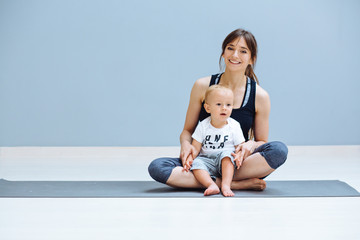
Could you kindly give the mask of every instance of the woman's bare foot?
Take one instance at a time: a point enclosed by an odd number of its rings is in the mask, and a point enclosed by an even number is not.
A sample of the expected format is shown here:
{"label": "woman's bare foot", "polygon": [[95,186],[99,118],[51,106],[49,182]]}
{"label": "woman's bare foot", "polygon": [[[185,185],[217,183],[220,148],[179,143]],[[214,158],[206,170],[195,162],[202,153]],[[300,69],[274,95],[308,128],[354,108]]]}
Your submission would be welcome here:
{"label": "woman's bare foot", "polygon": [[233,197],[235,195],[232,191],[229,186],[222,186],[221,189],[221,191],[224,197]]}
{"label": "woman's bare foot", "polygon": [[237,181],[233,181],[231,187],[233,189],[246,190],[250,190],[263,191],[266,187],[266,183],[264,180],[256,178],[250,178],[252,179],[248,179]]}
{"label": "woman's bare foot", "polygon": [[[250,190],[263,191],[266,187],[266,183],[264,180],[256,178],[250,178],[252,179],[238,180],[233,180],[231,184],[231,189],[240,190]],[[222,183],[221,179],[220,178],[216,178],[216,183],[218,187],[220,187]]]}
{"label": "woman's bare foot", "polygon": [[211,185],[205,190],[204,195],[205,196],[213,195],[221,193],[220,192],[220,190],[218,186],[215,183]]}

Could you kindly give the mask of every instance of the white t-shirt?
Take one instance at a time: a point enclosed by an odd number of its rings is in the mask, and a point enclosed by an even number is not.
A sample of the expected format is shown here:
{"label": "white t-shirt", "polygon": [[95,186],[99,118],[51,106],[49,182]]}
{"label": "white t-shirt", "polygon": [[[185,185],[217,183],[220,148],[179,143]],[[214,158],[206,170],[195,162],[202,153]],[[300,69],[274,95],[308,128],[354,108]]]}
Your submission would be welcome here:
{"label": "white t-shirt", "polygon": [[192,138],[201,143],[202,143],[202,146],[200,154],[208,156],[212,156],[224,150],[228,150],[235,151],[235,146],[245,141],[239,122],[231,118],[227,120],[228,124],[221,128],[216,128],[211,125],[211,117],[209,117],[200,122],[197,126],[192,136]]}

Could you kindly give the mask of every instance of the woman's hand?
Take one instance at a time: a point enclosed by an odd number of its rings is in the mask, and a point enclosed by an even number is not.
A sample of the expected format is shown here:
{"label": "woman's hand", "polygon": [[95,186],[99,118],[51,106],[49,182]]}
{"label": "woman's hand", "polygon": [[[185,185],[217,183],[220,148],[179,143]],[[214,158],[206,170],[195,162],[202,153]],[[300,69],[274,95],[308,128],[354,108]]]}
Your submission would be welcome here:
{"label": "woman's hand", "polygon": [[235,150],[235,153],[232,153],[232,155],[236,164],[238,170],[241,166],[243,161],[254,152],[254,151],[259,145],[258,143],[252,140],[250,140],[248,141],[238,145]]}
{"label": "woman's hand", "polygon": [[[186,162],[190,156],[192,160],[195,154],[194,154],[196,151],[195,147],[193,145],[186,141],[184,141],[181,145],[180,158],[182,162],[183,167],[187,166],[186,165]],[[191,162],[190,167],[192,163],[193,162]]]}

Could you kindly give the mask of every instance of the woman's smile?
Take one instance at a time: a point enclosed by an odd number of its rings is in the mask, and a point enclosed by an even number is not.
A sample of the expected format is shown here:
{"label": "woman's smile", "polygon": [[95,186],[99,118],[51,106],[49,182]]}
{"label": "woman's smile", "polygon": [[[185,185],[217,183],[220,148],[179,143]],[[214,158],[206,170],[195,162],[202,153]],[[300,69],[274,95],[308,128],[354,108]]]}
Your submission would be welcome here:
{"label": "woman's smile", "polygon": [[232,60],[229,59],[229,62],[233,64],[240,64],[241,62],[236,61]]}

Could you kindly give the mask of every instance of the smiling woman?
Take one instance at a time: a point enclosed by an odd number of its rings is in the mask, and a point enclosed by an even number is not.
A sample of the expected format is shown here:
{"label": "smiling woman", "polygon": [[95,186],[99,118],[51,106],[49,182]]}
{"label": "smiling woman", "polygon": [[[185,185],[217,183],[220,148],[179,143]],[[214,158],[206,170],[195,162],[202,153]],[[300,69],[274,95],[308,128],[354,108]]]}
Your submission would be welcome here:
{"label": "smiling woman", "polygon": [[239,58],[239,60],[246,61],[246,67],[245,75],[254,80],[259,84],[258,78],[256,76],[253,69],[255,65],[257,57],[257,43],[255,37],[249,32],[242,29],[237,29],[228,35],[224,40],[222,46],[222,52],[220,56],[219,63],[221,70],[223,65],[221,64],[223,57],[226,64],[225,56],[228,56],[229,62],[234,64],[238,64],[242,63],[235,60],[231,60],[232,56]]}
{"label": "smiling woman", "polygon": [[[204,188],[205,186],[197,181],[192,172],[184,171],[185,164],[196,155],[197,151],[192,144],[193,140],[192,136],[197,125],[209,117],[209,113],[205,110],[204,105],[205,94],[210,85],[219,85],[228,88],[233,92],[233,108],[230,117],[236,120],[240,124],[244,137],[245,141],[237,146],[233,155],[238,162],[240,167],[234,171],[233,181],[231,183],[231,189],[246,189],[261,190],[265,189],[266,184],[263,179],[284,163],[287,157],[288,150],[285,144],[281,142],[268,142],[269,121],[270,107],[270,99],[268,93],[258,85],[258,80],[254,72],[254,67],[257,57],[257,44],[254,36],[248,31],[241,29],[237,29],[229,34],[223,42],[220,60],[220,68],[222,60],[225,62],[225,72],[198,79],[195,83],[192,89],[183,131],[180,136],[181,149],[180,158],[163,158],[155,159],[149,166],[149,173],[155,180],[166,184],[170,186],[189,188]],[[221,187],[221,177],[216,178],[216,184]]]}

